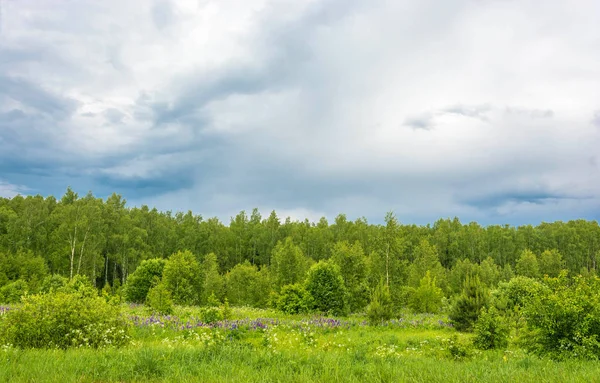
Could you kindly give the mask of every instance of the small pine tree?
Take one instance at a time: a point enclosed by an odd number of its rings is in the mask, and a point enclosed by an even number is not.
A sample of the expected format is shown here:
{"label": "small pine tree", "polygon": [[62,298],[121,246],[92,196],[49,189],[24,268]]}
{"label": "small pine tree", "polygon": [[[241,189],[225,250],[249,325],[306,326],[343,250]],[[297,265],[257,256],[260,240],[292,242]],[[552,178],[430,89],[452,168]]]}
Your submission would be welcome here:
{"label": "small pine tree", "polygon": [[225,297],[224,302],[222,308],[223,319],[227,320],[232,318],[232,311],[229,305],[228,299],[226,298]]}
{"label": "small pine tree", "polygon": [[462,331],[471,331],[475,322],[477,321],[481,308],[489,306],[489,296],[488,291],[477,276],[473,277],[468,275],[464,282],[462,294],[456,298],[449,315],[451,321],[457,330]]}
{"label": "small pine tree", "polygon": [[442,291],[436,284],[436,279],[433,277],[428,269],[425,276],[421,279],[419,288],[413,290],[409,298],[409,305],[412,310],[418,313],[437,313],[441,307],[443,295]]}
{"label": "small pine tree", "polygon": [[393,307],[389,287],[381,279],[373,293],[372,300],[368,307],[367,312],[368,320],[371,325],[378,325],[385,321],[390,320],[393,314]]}

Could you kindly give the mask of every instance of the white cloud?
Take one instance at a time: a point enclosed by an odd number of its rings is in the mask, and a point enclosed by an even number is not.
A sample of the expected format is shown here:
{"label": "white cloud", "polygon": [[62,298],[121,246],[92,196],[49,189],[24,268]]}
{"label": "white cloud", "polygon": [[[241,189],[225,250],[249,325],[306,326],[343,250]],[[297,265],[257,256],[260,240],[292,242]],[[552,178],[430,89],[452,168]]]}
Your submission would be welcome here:
{"label": "white cloud", "polygon": [[27,191],[27,188],[23,186],[19,185],[14,185],[9,183],[2,180],[0,180],[0,197],[9,198],[11,198],[17,195],[22,194]]}
{"label": "white cloud", "polygon": [[597,26],[600,3],[590,0],[579,2],[577,7],[567,0],[538,1],[371,1],[312,0],[306,3],[288,0],[162,1],[106,1],[100,2],[7,2],[0,52],[9,52],[13,60],[0,61],[0,75],[24,78],[50,93],[78,102],[76,112],[54,127],[56,155],[93,159],[94,169],[79,172],[118,178],[168,178],[171,173],[186,174],[193,186],[164,192],[161,196],[125,197],[167,209],[192,209],[221,216],[254,206],[276,206],[296,217],[333,216],[339,212],[380,217],[391,208],[415,221],[456,214],[484,220],[587,216],[600,210],[600,189],[597,150],[600,145],[597,113],[600,108],[600,31]]}

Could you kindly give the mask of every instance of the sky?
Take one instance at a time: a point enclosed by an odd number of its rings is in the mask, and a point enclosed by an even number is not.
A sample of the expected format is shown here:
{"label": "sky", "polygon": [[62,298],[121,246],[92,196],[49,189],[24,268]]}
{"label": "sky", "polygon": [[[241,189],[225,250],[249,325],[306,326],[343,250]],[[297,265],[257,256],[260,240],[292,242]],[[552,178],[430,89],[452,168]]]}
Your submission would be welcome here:
{"label": "sky", "polygon": [[82,195],[90,190],[99,197],[120,193],[132,207],[144,204],[164,210],[193,212],[208,217],[216,216],[226,222],[240,211],[257,207],[265,216],[274,208],[280,217],[316,220],[323,216],[331,220],[339,213],[380,224],[387,211],[393,211],[402,223],[426,224],[447,216],[488,224],[526,224],[582,218],[600,220],[600,3],[596,0],[454,0],[442,1],[368,0],[102,0],[0,0],[0,196],[28,195],[61,196],[69,185]]}

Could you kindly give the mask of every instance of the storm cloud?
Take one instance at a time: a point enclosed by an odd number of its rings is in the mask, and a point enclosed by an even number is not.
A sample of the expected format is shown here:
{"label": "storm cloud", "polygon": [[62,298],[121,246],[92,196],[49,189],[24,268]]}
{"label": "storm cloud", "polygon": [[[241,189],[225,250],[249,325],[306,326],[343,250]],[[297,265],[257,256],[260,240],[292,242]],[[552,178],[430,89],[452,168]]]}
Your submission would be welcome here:
{"label": "storm cloud", "polygon": [[364,217],[380,223],[386,211],[394,210],[402,222],[428,223],[440,217],[457,216],[464,221],[515,224],[581,218],[600,219],[600,170],[596,156],[600,145],[600,27],[600,3],[592,0],[583,1],[576,7],[566,0],[545,2],[542,8],[537,1],[354,1],[228,0],[39,2],[28,0],[4,2],[0,40],[0,195],[30,194],[61,195],[69,184],[81,194],[90,190],[103,197],[117,191],[133,205],[147,204],[166,210],[189,210],[227,220],[241,210],[257,207],[265,214],[272,209],[296,219],[326,217],[330,219],[342,211],[351,218]]}

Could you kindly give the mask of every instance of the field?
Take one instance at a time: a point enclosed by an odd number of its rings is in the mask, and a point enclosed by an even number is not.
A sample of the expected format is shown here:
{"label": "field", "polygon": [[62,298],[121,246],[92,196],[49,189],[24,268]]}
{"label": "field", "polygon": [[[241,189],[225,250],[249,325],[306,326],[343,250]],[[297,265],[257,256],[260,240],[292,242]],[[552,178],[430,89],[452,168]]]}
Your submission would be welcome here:
{"label": "field", "polygon": [[600,381],[600,363],[571,360],[559,362],[530,355],[512,345],[506,351],[479,351],[470,347],[470,335],[455,331],[444,316],[407,314],[382,326],[368,326],[363,317],[333,318],[285,315],[274,311],[234,307],[231,319],[210,325],[200,322],[197,308],[179,307],[173,316],[153,316],[146,314],[143,306],[127,305],[126,310],[132,324],[131,344],[123,348],[48,350],[22,350],[4,346],[0,352],[0,381],[21,382],[109,382],[130,381],[141,382],[164,381],[238,382],[338,382],[439,382],[591,382]]}

